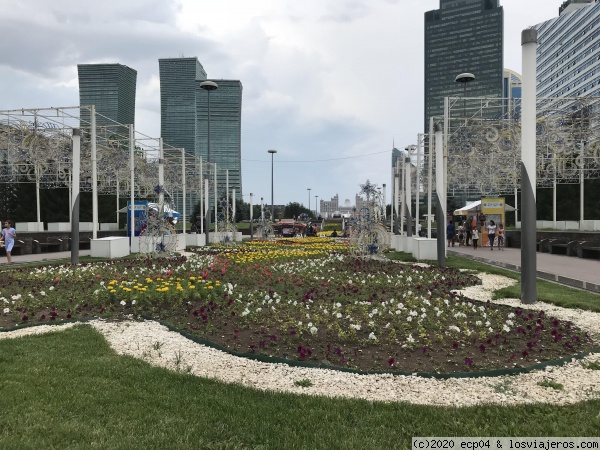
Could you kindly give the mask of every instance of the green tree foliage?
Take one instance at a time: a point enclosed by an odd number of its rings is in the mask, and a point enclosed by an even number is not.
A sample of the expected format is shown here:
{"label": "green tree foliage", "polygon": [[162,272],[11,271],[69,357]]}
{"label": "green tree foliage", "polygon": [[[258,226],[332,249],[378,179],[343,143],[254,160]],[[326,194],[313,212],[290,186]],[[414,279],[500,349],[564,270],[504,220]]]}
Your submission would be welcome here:
{"label": "green tree foliage", "polygon": [[297,217],[303,213],[307,213],[311,217],[312,215],[310,210],[301,204],[297,202],[289,202],[285,207],[284,213],[284,217],[287,218]]}

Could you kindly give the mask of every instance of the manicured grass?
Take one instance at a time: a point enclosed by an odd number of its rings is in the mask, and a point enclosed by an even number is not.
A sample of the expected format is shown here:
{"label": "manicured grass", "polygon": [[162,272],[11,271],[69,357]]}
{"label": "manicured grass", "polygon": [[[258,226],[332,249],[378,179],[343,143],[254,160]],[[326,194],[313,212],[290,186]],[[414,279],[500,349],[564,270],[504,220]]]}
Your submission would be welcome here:
{"label": "manicured grass", "polygon": [[196,448],[219,449],[408,449],[413,436],[595,436],[600,426],[600,400],[570,406],[531,405],[514,407],[484,406],[465,408],[449,408],[378,403],[356,400],[344,400],[263,392],[154,368],[141,361],[116,355],[100,335],[88,326],[81,326],[62,332],[0,341],[0,449],[76,449],[80,448],[115,449],[185,449]]}

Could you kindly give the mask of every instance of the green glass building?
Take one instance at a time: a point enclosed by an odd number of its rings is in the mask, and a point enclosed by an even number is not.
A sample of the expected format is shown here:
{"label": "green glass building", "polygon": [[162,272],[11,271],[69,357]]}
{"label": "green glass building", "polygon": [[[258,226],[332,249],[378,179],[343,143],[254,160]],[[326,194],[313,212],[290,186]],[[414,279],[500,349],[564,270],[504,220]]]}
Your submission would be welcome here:
{"label": "green glass building", "polygon": [[[503,9],[499,4],[499,0],[440,0],[440,9],[425,12],[425,55],[424,131],[429,132],[429,117],[444,116],[444,97],[488,97],[503,98]],[[456,76],[465,72],[473,74],[476,79],[466,85],[455,82]],[[466,108],[476,108],[475,102]]]}
{"label": "green glass building", "polygon": [[171,58],[159,59],[160,96],[161,102],[161,134],[165,146],[169,146],[177,148],[185,148],[189,153],[196,150],[196,128],[197,124],[196,111],[196,80],[206,80],[207,73],[196,57],[185,57],[183,58]]}
{"label": "green glass building", "polygon": [[237,198],[242,199],[241,143],[242,82],[238,80],[226,80],[212,79],[219,87],[209,92],[200,87],[201,80],[196,82],[197,125],[196,142],[196,154],[201,155],[204,161],[208,159],[208,98],[210,94],[210,162],[217,165],[218,196],[224,198],[227,175],[228,171],[229,190],[235,189]]}
{"label": "green glass building", "polygon": [[[95,105],[97,114],[96,121],[96,126],[109,126],[116,122],[127,125],[135,123],[135,103],[137,71],[121,64],[78,64],[78,71],[80,106]],[[89,110],[83,109],[81,113],[81,127],[87,127],[90,122]],[[128,137],[127,130],[119,128],[118,132]]]}

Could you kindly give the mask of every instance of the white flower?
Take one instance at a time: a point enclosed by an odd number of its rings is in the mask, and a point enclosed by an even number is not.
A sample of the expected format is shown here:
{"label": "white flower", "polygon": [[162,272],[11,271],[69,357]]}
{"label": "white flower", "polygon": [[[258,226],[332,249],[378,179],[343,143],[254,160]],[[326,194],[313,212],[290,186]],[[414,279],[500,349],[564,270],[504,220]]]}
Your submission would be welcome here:
{"label": "white flower", "polygon": [[458,326],[452,325],[450,327],[449,325],[449,330],[455,331],[459,333],[460,333],[460,328]]}
{"label": "white flower", "polygon": [[368,337],[369,339],[373,340],[377,340],[377,338],[373,332],[371,332]]}
{"label": "white flower", "polygon": [[481,326],[482,324],[482,322],[481,321],[477,321],[474,323],[478,326]]}
{"label": "white flower", "polygon": [[132,305],[134,305],[136,304],[136,300],[132,300],[131,304],[132,302]]}
{"label": "white flower", "polygon": [[45,296],[46,296],[46,295],[45,291],[41,291],[40,294],[40,295]]}
{"label": "white flower", "polygon": [[503,327],[503,331],[507,332],[511,332],[509,331],[511,330],[509,326],[505,324]]}
{"label": "white flower", "polygon": [[249,314],[250,312],[248,308],[247,308],[242,312],[242,316],[245,316]]}
{"label": "white flower", "polygon": [[351,324],[350,327],[356,329],[354,330],[360,331],[361,327],[361,325],[359,324]]}
{"label": "white flower", "polygon": [[415,341],[415,340],[412,336],[412,334],[409,334],[408,338],[407,336],[407,341],[411,343],[414,343]]}
{"label": "white flower", "polygon": [[310,328],[310,330],[311,334],[315,335],[318,331],[318,329],[317,328],[313,326],[313,327]]}
{"label": "white flower", "polygon": [[123,300],[119,303],[123,306],[127,305],[125,304],[127,303]]}
{"label": "white flower", "polygon": [[493,333],[492,332],[494,331],[492,327],[490,327],[488,328],[489,332]]}
{"label": "white flower", "polygon": [[506,320],[506,324],[510,326],[514,325],[513,324],[513,321],[511,320]]}
{"label": "white flower", "polygon": [[54,286],[50,286],[49,289],[50,290],[54,290]]}
{"label": "white flower", "polygon": [[8,314],[10,311],[10,309],[8,308],[4,308],[3,312],[4,314]]}
{"label": "white flower", "polygon": [[412,320],[412,316],[407,316],[407,322],[411,322]]}
{"label": "white flower", "polygon": [[313,326],[312,322],[309,322],[307,325],[308,328],[311,328]]}
{"label": "white flower", "polygon": [[342,314],[338,312],[336,315],[336,316],[338,319],[342,318]]}
{"label": "white flower", "polygon": [[511,312],[511,313],[508,314],[508,318],[511,319],[515,317],[515,314]]}

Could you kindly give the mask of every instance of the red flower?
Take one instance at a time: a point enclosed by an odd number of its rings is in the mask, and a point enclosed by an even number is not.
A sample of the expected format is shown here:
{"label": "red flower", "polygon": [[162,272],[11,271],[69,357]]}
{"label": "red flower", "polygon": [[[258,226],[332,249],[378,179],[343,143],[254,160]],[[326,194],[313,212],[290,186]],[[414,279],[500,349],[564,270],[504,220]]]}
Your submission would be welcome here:
{"label": "red flower", "polygon": [[388,364],[391,366],[393,366],[395,362],[395,359],[392,357],[388,359]]}

